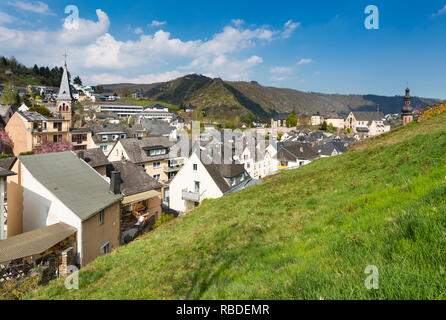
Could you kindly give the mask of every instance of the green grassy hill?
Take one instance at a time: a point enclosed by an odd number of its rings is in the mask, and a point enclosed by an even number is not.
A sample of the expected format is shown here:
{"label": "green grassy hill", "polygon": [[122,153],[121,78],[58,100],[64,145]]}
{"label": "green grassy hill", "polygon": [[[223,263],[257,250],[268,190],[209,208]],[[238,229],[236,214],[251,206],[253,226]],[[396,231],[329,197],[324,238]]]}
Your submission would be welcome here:
{"label": "green grassy hill", "polygon": [[[216,200],[206,201],[196,211],[185,217],[176,219],[134,242],[98,259],[80,272],[80,290],[67,291],[60,280],[29,294],[29,298],[40,299],[302,299],[446,299],[446,113],[419,124],[415,123],[356,146],[353,151],[337,157],[321,159],[297,170],[285,172],[265,183]],[[366,278],[365,269],[369,264],[379,268],[379,290],[366,290],[364,283]]]}

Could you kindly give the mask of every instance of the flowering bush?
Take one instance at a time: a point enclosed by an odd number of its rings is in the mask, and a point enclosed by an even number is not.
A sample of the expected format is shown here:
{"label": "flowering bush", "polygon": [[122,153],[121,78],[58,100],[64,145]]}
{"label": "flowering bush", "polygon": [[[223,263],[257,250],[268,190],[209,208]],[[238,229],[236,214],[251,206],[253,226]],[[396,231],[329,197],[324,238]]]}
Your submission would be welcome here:
{"label": "flowering bush", "polygon": [[47,140],[43,142],[36,148],[35,153],[36,154],[44,154],[48,153],[61,152],[70,151],[73,149],[72,144],[65,139],[60,140],[62,141],[56,142],[51,142]]}
{"label": "flowering bush", "polygon": [[13,147],[13,143],[12,141],[6,132],[4,128],[0,128],[0,154],[11,154],[12,152]]}
{"label": "flowering bush", "polygon": [[446,112],[446,105],[444,104],[437,104],[426,108],[418,118],[418,121],[419,123],[426,120],[431,118],[444,112]]}

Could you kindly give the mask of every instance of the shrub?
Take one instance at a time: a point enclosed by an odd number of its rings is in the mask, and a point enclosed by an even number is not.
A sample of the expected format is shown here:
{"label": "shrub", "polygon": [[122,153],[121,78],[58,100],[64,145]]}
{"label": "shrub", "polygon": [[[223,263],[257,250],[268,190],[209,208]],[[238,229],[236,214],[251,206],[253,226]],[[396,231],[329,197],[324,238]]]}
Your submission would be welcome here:
{"label": "shrub", "polygon": [[155,229],[166,223],[167,223],[172,220],[175,219],[174,216],[163,212],[161,216],[153,226],[153,229]]}

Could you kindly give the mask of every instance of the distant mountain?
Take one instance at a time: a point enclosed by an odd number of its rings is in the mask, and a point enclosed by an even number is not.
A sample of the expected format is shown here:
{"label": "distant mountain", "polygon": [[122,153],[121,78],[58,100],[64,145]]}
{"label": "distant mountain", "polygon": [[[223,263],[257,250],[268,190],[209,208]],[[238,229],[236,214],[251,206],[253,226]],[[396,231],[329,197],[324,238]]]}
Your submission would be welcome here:
{"label": "distant mountain", "polygon": [[[137,89],[142,89],[147,100],[154,100],[179,105],[193,105],[204,108],[210,116],[220,117],[245,115],[251,113],[260,118],[266,118],[278,113],[295,111],[299,113],[311,115],[318,112],[321,114],[336,113],[344,115],[354,110],[362,110],[367,111],[376,110],[378,105],[381,111],[385,113],[399,113],[404,101],[402,96],[389,97],[374,95],[349,95],[312,93],[289,89],[262,86],[258,82],[224,81],[218,78],[214,79],[199,75],[189,75],[167,82],[143,85],[131,84],[119,84],[103,85],[106,92],[117,92],[121,94],[129,93]],[[425,107],[440,101],[436,99],[413,97],[411,102],[414,107]]]}

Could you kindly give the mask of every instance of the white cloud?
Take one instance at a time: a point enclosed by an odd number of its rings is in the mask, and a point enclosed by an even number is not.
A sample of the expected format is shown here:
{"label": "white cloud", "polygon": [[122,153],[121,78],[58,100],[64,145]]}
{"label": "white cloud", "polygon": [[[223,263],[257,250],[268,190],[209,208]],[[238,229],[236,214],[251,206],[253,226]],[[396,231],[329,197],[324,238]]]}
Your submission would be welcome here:
{"label": "white cloud", "polygon": [[11,23],[15,20],[15,18],[6,13],[2,11],[0,11],[0,25]]}
{"label": "white cloud", "polygon": [[444,7],[440,9],[435,13],[432,15],[434,17],[442,15],[445,13],[446,13],[446,4]]}
{"label": "white cloud", "polygon": [[302,58],[298,63],[298,65],[310,64],[312,61],[311,59],[306,59]]}
{"label": "white cloud", "polygon": [[240,19],[232,19],[231,22],[232,23],[237,27],[240,27],[245,23],[244,20]]}
{"label": "white cloud", "polygon": [[135,29],[134,32],[135,34],[139,35],[143,33],[143,29],[139,27]]}
{"label": "white cloud", "polygon": [[51,11],[47,4],[41,1],[26,2],[24,1],[9,1],[8,4],[19,9],[36,13],[47,15],[55,15],[55,13]]}
{"label": "white cloud", "polygon": [[89,76],[87,75],[82,78],[92,83],[100,84],[119,83],[147,84],[150,83],[165,82],[173,80],[186,74],[176,70],[173,71],[168,71],[163,73],[149,74],[145,74],[135,77],[124,77],[119,75],[108,73],[97,74]]}
{"label": "white cloud", "polygon": [[[136,83],[166,81],[188,73],[198,73],[231,80],[249,80],[255,67],[263,62],[262,58],[255,54],[245,55],[246,49],[253,51],[259,44],[268,44],[282,37],[284,30],[275,30],[269,27],[242,27],[226,26],[221,32],[214,34],[210,39],[182,40],[161,29],[151,35],[142,33],[138,39],[124,41],[115,37],[109,33],[110,21],[106,13],[97,9],[97,21],[79,19],[79,29],[71,30],[65,21],[59,30],[21,30],[0,26],[0,46],[4,55],[14,55],[18,60],[27,65],[60,66],[64,60],[62,56],[66,48],[69,55],[68,60],[69,68],[72,73],[82,75],[90,84],[116,82],[132,82]],[[288,27],[291,28],[291,24],[287,23]]]}
{"label": "white cloud", "polygon": [[167,24],[167,21],[161,21],[153,20],[151,24],[148,26],[155,27],[159,27]]}
{"label": "white cloud", "polygon": [[271,68],[270,69],[270,73],[273,74],[281,74],[288,73],[292,72],[293,69],[289,67],[273,67]]}
{"label": "white cloud", "polygon": [[272,81],[284,81],[287,79],[284,77],[280,77],[274,76],[270,78]]}
{"label": "white cloud", "polygon": [[61,41],[65,43],[77,44],[88,43],[96,39],[108,31],[110,25],[110,21],[106,13],[97,8],[96,13],[98,17],[98,21],[96,22],[84,19],[79,19],[79,27],[75,29],[71,28],[69,20],[65,20],[63,27],[62,33],[60,35]]}
{"label": "white cloud", "polygon": [[294,31],[294,30],[298,28],[301,24],[300,22],[293,22],[293,20],[289,20],[284,26],[284,29],[281,34],[281,38],[286,39],[290,37]]}

